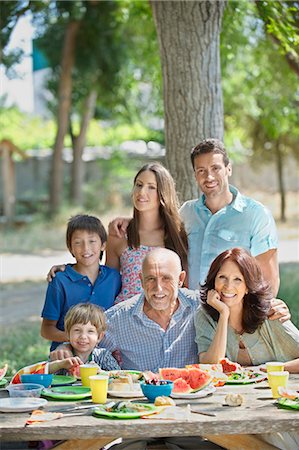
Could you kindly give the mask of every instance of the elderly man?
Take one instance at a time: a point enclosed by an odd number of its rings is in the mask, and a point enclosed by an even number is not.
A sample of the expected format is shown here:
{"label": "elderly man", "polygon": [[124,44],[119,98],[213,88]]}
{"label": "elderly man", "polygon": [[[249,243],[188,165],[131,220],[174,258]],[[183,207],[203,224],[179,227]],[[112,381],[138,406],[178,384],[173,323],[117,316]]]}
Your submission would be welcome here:
{"label": "elderly man", "polygon": [[[128,369],[157,371],[159,367],[181,367],[198,361],[197,348],[195,341],[195,331],[193,321],[194,314],[199,304],[199,299],[196,293],[181,287],[184,281],[185,273],[182,269],[179,256],[173,251],[163,248],[157,248],[149,253],[143,261],[141,279],[144,293],[116,305],[105,312],[108,324],[108,330],[100,345],[112,351],[119,350],[122,358],[122,369]],[[56,352],[52,352],[51,357],[55,359],[65,356],[65,346]]]}

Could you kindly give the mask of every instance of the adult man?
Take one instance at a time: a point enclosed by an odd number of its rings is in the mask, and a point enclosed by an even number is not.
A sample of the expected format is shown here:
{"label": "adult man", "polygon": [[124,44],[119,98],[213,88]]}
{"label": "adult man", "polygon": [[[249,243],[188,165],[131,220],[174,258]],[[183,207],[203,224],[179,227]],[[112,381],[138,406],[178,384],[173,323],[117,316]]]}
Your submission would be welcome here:
{"label": "adult man", "polygon": [[[203,285],[211,263],[217,256],[225,250],[236,247],[242,247],[246,249],[258,260],[265,278],[272,287],[273,298],[277,294],[279,286],[279,271],[277,257],[277,248],[278,242],[275,222],[270,212],[260,203],[243,195],[234,187],[229,185],[229,178],[233,171],[223,144],[220,140],[210,138],[199,143],[191,152],[191,160],[198,186],[202,193],[199,199],[191,200],[184,203],[180,210],[181,217],[184,223],[188,236],[189,251],[188,256],[188,288],[193,289],[198,289],[199,285]],[[109,225],[109,233],[120,236],[125,233],[129,220],[124,218],[116,218]]]}
{"label": "adult man", "polygon": [[[128,369],[157,371],[159,367],[183,367],[187,364],[196,363],[198,359],[195,341],[195,331],[193,321],[194,314],[199,304],[199,299],[196,293],[181,287],[184,281],[185,273],[181,268],[180,258],[175,252],[164,248],[157,248],[149,253],[143,261],[141,279],[144,293],[133,297],[126,301],[118,304],[106,311],[108,330],[104,338],[101,342],[101,347],[105,347],[111,351],[119,350],[122,358],[122,369]],[[65,348],[51,353],[51,359],[60,359],[69,355],[64,353]]]}
{"label": "adult man", "polygon": [[180,211],[188,235],[189,245],[189,288],[196,289],[199,284],[203,284],[212,261],[223,251],[235,247],[242,247],[248,250],[258,260],[265,278],[271,285],[273,296],[277,294],[279,286],[279,272],[277,258],[277,236],[275,223],[271,214],[261,203],[243,195],[234,187],[229,185],[229,178],[233,172],[223,143],[217,139],[206,139],[193,148],[191,154],[191,159],[197,183],[202,193],[199,199],[188,201],[183,204]]}

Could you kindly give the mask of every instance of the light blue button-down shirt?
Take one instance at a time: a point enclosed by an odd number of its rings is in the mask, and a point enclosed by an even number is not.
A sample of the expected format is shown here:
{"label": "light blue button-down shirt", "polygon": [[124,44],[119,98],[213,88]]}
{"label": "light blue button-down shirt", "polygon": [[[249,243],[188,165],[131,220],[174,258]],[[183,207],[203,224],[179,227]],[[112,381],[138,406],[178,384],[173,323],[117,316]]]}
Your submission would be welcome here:
{"label": "light blue button-down shirt", "polygon": [[277,232],[274,220],[269,210],[262,204],[250,198],[243,195],[234,187],[230,185],[230,190],[234,198],[232,202],[214,214],[209,210],[205,204],[205,196],[203,195],[198,199],[185,202],[180,209],[180,214],[185,226],[188,235],[189,247],[188,261],[189,279],[189,289],[198,289],[200,284],[204,284],[210,266],[213,261],[219,254],[228,249],[236,247],[242,247],[248,250],[254,256],[267,252],[268,250],[277,248],[278,244]]}
{"label": "light blue button-down shirt", "polygon": [[105,312],[108,324],[108,329],[104,338],[99,345],[111,351],[119,350],[122,358],[122,369],[149,370],[154,372],[163,367],[183,367],[187,364],[192,364],[198,362],[197,346],[195,342],[194,316],[199,304],[198,293],[182,288],[178,292],[179,306],[173,315],[167,329],[162,328],[155,322],[147,317],[143,312],[144,294],[134,296],[130,299],[116,305]]}

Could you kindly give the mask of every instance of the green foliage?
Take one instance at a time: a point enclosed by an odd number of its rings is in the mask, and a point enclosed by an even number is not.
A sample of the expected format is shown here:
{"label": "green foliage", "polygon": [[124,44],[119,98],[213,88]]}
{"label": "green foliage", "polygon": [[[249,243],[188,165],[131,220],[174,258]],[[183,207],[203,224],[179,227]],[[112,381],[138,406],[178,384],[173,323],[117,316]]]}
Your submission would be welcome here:
{"label": "green foliage", "polygon": [[47,360],[49,352],[49,342],[40,336],[40,323],[34,323],[28,322],[17,327],[13,326],[1,330],[1,352],[0,367],[3,367],[6,362],[8,365],[8,369],[7,376],[12,376],[21,368],[27,365],[30,365],[36,362]]}
{"label": "green foliage", "polygon": [[291,312],[291,319],[298,329],[299,327],[299,316],[298,303],[299,281],[299,263],[286,263],[284,264],[280,264],[280,287],[278,297],[286,302]]}
{"label": "green foliage", "polygon": [[35,117],[25,113],[23,113],[15,107],[3,108],[5,107],[0,107],[0,140],[5,139],[11,140],[22,151],[34,148],[36,149],[43,148],[49,148],[53,143],[55,132],[55,126],[53,121],[42,121],[39,117]]}
{"label": "green foliage", "polygon": [[[225,115],[226,139],[238,153],[238,146],[244,154],[253,155],[256,163],[276,160],[273,149],[279,141],[280,152],[291,153],[299,157],[298,147],[296,143],[299,131],[298,94],[298,84],[296,74],[290,68],[287,61],[264,32],[264,24],[259,17],[254,3],[242,2],[229,2],[224,18],[221,47],[221,51],[223,75],[223,87]],[[259,5],[266,3],[274,15],[275,7],[284,2],[255,2]],[[291,32],[289,29],[289,37],[285,35],[285,40],[290,39]],[[232,13],[235,21],[230,22]]]}

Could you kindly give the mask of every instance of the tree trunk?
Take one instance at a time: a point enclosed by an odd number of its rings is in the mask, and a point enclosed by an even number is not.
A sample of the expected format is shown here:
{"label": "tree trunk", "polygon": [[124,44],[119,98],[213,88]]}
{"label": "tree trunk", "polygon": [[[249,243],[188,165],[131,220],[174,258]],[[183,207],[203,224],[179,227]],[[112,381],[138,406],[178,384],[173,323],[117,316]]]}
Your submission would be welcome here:
{"label": "tree trunk", "polygon": [[82,206],[83,202],[83,192],[84,170],[84,163],[82,159],[83,151],[85,146],[86,140],[86,136],[89,124],[94,115],[97,96],[96,89],[91,90],[85,102],[84,111],[81,123],[80,131],[79,135],[75,138],[73,148],[73,155],[71,185],[71,199],[72,203],[78,206]]}
{"label": "tree trunk", "polygon": [[281,202],[280,200],[280,219],[282,222],[286,222],[286,197],[284,181],[283,172],[283,165],[284,161],[283,154],[281,150],[281,144],[279,138],[276,142],[275,149],[276,157],[276,161],[278,180],[278,184]]}
{"label": "tree trunk", "polygon": [[72,70],[74,65],[75,55],[75,49],[76,37],[79,29],[80,23],[76,21],[72,21],[67,25],[64,39],[64,43],[62,51],[61,66],[61,74],[59,82],[57,125],[57,131],[54,145],[51,169],[50,190],[50,214],[53,215],[59,211],[63,189],[63,164],[62,155],[64,144],[64,140],[68,127],[69,114],[71,105],[72,83]]}
{"label": "tree trunk", "polygon": [[2,165],[3,194],[3,211],[8,223],[12,222],[15,215],[16,195],[16,191],[15,168],[12,153],[9,143],[9,141],[4,141],[1,143]]}
{"label": "tree trunk", "polygon": [[220,60],[220,35],[222,18],[226,3],[225,1],[157,1],[151,0],[151,5],[156,25],[160,49],[163,78],[165,121],[166,163],[176,181],[181,199],[184,200],[196,197],[198,193],[190,160],[190,150],[202,139],[212,137],[223,139],[223,111]]}

